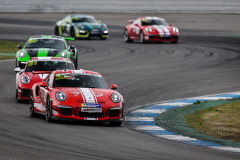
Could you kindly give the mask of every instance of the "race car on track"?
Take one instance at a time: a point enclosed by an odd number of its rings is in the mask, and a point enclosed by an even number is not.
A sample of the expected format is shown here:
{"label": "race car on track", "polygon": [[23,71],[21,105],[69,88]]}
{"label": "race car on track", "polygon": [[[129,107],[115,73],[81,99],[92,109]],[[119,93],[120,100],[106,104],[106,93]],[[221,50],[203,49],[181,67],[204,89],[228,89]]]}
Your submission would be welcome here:
{"label": "race car on track", "polygon": [[53,120],[63,120],[70,119],[90,121],[94,121],[109,122],[110,125],[116,126],[120,126],[122,122],[124,101],[122,95],[116,91],[117,87],[115,84],[112,84],[110,89],[104,78],[99,73],[91,71],[84,70],[62,70],[54,71],[48,76],[44,82],[35,83],[32,88],[30,92],[30,96],[29,105],[30,103],[29,113],[32,118],[36,113],[45,115],[46,121],[49,122]]}
{"label": "race car on track", "polygon": [[25,66],[27,61],[32,57],[55,57],[70,58],[73,63],[75,67],[76,68],[77,68],[78,62],[78,56],[76,47],[74,45],[70,46],[69,47],[66,41],[67,40],[74,40],[74,38],[65,38],[58,36],[41,35],[39,36],[35,36],[29,37],[24,47],[24,48],[20,45],[16,46],[20,49],[16,54],[16,67],[20,67],[22,70]]}
{"label": "race car on track", "polygon": [[124,32],[124,41],[127,42],[133,42],[133,40],[140,40],[140,43],[143,43],[149,41],[158,41],[162,42],[165,41],[173,43],[177,43],[179,39],[179,29],[176,27],[172,26],[172,24],[168,24],[163,18],[155,17],[141,17],[135,20],[128,20],[127,22],[132,24],[126,26]]}
{"label": "race car on track", "polygon": [[[30,90],[35,83],[44,81],[49,74],[53,71],[55,70],[68,69],[75,69],[71,60],[67,59],[68,58],[52,57],[34,57],[32,58],[27,63],[25,69],[15,68],[16,73],[17,71],[16,78],[16,98],[18,102],[22,100],[28,100],[29,98],[29,94]],[[33,73],[39,72],[40,70],[42,74],[35,74]]]}
{"label": "race car on track", "polygon": [[106,24],[97,21],[93,16],[89,15],[80,15],[77,14],[73,15],[69,15],[62,19],[56,22],[55,29],[55,35],[62,36],[70,36],[76,38],[95,38],[106,39],[108,36],[108,29]]}

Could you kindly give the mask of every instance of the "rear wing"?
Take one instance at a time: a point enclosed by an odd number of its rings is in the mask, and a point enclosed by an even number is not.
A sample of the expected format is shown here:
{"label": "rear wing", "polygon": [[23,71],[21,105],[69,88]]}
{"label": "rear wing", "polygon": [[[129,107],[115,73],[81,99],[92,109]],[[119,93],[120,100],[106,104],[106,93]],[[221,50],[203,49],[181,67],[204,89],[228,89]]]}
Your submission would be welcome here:
{"label": "rear wing", "polygon": [[49,74],[53,72],[54,71],[34,71],[33,69],[32,73],[33,75],[36,74]]}
{"label": "rear wing", "polygon": [[127,20],[128,23],[132,23],[136,20]]}

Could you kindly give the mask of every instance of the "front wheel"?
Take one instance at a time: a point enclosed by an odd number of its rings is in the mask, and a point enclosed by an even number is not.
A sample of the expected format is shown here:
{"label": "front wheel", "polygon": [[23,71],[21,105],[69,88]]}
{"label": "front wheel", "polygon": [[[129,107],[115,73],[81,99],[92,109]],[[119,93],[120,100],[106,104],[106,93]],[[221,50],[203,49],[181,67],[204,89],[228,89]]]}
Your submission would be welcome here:
{"label": "front wheel", "polygon": [[124,40],[126,43],[131,42],[132,42],[134,41],[129,39],[129,34],[127,28],[124,32]]}
{"label": "front wheel", "polygon": [[110,122],[108,123],[112,126],[119,126],[123,123],[121,122]]}
{"label": "front wheel", "polygon": [[47,122],[51,122],[52,120],[52,104],[50,99],[48,96],[46,104],[46,109],[45,118]]}
{"label": "front wheel", "polygon": [[144,34],[142,30],[140,33],[140,43],[145,43]]}
{"label": "front wheel", "polygon": [[29,113],[30,117],[35,117],[36,113],[34,111],[34,99],[33,94],[31,91],[29,102]]}

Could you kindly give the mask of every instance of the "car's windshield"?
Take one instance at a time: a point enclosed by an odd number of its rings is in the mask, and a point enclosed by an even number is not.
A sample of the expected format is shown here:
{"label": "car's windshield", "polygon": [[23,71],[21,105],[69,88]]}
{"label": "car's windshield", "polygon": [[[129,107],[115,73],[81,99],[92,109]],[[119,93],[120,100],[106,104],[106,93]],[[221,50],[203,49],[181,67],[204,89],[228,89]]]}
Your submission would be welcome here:
{"label": "car's windshield", "polygon": [[97,20],[91,17],[74,17],[76,18],[72,18],[73,23],[83,22],[92,23],[97,23]]}
{"label": "car's windshield", "polygon": [[168,26],[168,23],[166,21],[159,19],[143,19],[142,22],[142,26],[151,25],[161,25]]}
{"label": "car's windshield", "polygon": [[31,39],[27,41],[25,48],[51,48],[62,49],[66,49],[66,47],[64,41],[65,40],[57,39],[53,39],[47,38],[49,39]]}
{"label": "car's windshield", "polygon": [[72,63],[69,61],[42,61],[32,60],[34,61],[29,61],[25,70],[25,72],[32,72],[33,70],[36,71],[50,71],[66,69],[74,69]]}
{"label": "car's windshield", "polygon": [[65,73],[67,74],[56,74],[54,80],[53,87],[72,87],[89,88],[101,88],[108,89],[108,87],[107,85],[101,76],[97,75],[81,74],[69,74]]}

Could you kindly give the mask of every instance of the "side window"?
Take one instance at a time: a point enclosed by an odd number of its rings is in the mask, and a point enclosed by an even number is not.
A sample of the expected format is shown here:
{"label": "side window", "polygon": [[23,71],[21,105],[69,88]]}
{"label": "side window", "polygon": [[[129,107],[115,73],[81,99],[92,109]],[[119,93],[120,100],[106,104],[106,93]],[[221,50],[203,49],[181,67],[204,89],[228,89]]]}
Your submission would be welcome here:
{"label": "side window", "polygon": [[133,23],[134,25],[139,23],[138,22],[139,19],[135,20]]}
{"label": "side window", "polygon": [[45,81],[48,85],[49,87],[49,76]]}

